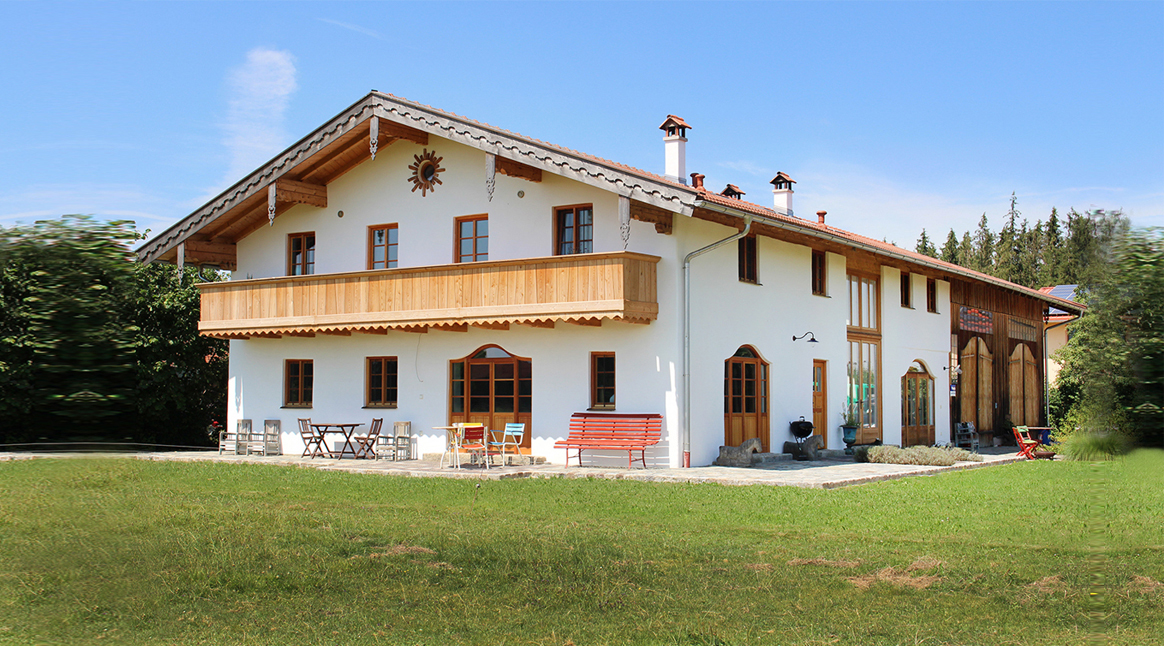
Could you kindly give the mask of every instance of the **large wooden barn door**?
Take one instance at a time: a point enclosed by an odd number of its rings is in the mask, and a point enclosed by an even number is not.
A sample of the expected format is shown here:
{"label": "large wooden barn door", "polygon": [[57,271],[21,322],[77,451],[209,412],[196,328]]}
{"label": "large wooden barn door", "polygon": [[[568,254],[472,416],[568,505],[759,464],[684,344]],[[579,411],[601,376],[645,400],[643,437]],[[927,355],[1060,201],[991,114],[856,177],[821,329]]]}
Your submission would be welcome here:
{"label": "large wooden barn door", "polygon": [[1018,342],[1008,361],[1009,411],[1011,424],[1037,426],[1040,420],[1039,409],[1039,380],[1036,361],[1032,352],[1027,344]]}
{"label": "large wooden barn door", "polygon": [[724,411],[725,415],[725,446],[738,446],[748,439],[760,438],[764,452],[770,452],[769,435],[768,375],[769,366],[751,346],[742,346],[733,356],[725,361]]}
{"label": "large wooden barn door", "polygon": [[960,364],[962,371],[959,381],[961,392],[961,410],[960,421],[974,423],[978,432],[993,432],[993,426],[993,356],[982,337],[971,337],[960,353]]}

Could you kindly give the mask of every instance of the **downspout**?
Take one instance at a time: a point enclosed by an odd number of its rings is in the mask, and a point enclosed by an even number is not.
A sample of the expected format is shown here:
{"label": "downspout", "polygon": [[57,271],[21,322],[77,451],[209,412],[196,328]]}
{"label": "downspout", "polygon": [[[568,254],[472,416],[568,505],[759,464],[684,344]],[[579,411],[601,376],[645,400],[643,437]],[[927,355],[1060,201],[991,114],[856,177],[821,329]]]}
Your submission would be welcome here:
{"label": "downspout", "polygon": [[691,352],[690,332],[691,326],[691,286],[690,273],[691,261],[698,256],[740,239],[749,233],[752,222],[752,215],[743,215],[744,227],[740,232],[690,253],[685,257],[683,270],[684,292],[684,334],[683,379],[684,383],[683,402],[684,412],[682,434],[682,465],[685,469],[690,467],[691,411],[691,376],[690,372]]}
{"label": "downspout", "polygon": [[1049,357],[1047,349],[1047,335],[1048,333],[1047,324],[1049,316],[1049,312],[1043,314],[1042,352],[1043,356],[1043,362],[1044,402],[1044,424],[1050,426],[1049,401],[1049,391],[1050,387],[1049,378]]}

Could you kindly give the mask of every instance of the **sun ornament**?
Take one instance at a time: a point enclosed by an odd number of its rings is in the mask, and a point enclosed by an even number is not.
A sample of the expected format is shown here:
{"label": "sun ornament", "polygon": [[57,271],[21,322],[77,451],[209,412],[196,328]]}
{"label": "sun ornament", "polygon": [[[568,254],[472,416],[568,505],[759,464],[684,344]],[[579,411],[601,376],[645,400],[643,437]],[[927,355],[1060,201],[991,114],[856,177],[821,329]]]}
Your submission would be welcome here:
{"label": "sun ornament", "polygon": [[435,185],[442,184],[438,174],[446,170],[439,165],[443,158],[436,156],[435,151],[424,150],[421,155],[414,155],[415,163],[408,166],[413,172],[409,179],[414,185],[411,192],[421,189],[423,198],[428,191],[435,191]]}

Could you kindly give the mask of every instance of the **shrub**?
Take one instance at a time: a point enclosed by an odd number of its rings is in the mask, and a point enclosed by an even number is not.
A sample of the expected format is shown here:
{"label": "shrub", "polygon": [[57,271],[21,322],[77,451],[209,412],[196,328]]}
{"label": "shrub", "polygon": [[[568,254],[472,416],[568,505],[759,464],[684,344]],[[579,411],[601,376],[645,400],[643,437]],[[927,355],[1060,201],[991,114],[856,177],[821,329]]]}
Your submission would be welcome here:
{"label": "shrub", "polygon": [[858,463],[866,463],[870,462],[869,455],[870,446],[857,446],[853,448],[854,461]]}
{"label": "shrub", "polygon": [[1125,434],[1118,432],[1094,432],[1082,431],[1071,434],[1062,441],[1060,451],[1070,459],[1082,461],[1109,460],[1129,452],[1131,445],[1131,440]]}
{"label": "shrub", "polygon": [[876,463],[915,465],[950,466],[959,461],[981,461],[982,457],[959,448],[913,446],[905,449],[895,446],[882,445],[868,448],[868,461]]}

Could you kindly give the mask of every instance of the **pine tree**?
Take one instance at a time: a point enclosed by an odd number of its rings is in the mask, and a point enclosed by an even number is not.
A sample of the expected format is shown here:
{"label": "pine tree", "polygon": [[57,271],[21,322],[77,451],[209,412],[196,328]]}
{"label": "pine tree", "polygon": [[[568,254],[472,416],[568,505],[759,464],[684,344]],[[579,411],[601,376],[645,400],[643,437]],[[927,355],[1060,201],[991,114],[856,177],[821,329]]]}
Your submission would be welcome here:
{"label": "pine tree", "polygon": [[1042,255],[1043,262],[1039,274],[1039,286],[1049,286],[1061,284],[1066,284],[1061,279],[1061,258],[1063,239],[1057,209],[1053,207],[1044,231],[1044,239]]}
{"label": "pine tree", "polygon": [[958,249],[958,256],[960,265],[971,269],[975,269],[975,252],[970,233],[968,231],[963,233]]}
{"label": "pine tree", "polygon": [[939,253],[939,259],[954,264],[962,264],[959,258],[959,242],[957,236],[951,227],[945,243],[942,247]]}
{"label": "pine tree", "polygon": [[999,278],[1017,283],[1021,274],[1020,263],[1020,251],[1018,247],[1018,233],[1016,229],[1016,222],[1018,214],[1016,195],[1012,192],[1009,211],[1006,216],[1006,220],[998,235],[995,251],[995,264],[993,270],[988,272]]}
{"label": "pine tree", "polygon": [[993,275],[993,271],[995,256],[995,235],[989,228],[987,216],[983,212],[973,239],[973,263],[971,268],[977,271]]}
{"label": "pine tree", "polygon": [[924,228],[923,229],[915,247],[915,251],[924,255],[936,258],[937,256],[937,251],[929,238]]}

